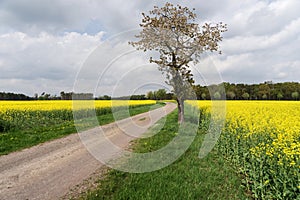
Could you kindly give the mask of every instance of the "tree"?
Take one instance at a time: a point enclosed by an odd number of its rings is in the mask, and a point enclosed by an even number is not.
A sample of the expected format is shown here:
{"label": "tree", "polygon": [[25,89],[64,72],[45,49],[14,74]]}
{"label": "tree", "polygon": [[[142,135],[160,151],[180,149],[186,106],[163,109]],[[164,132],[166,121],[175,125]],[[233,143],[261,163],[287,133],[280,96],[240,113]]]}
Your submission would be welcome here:
{"label": "tree", "polygon": [[63,91],[61,91],[60,94],[62,100],[65,100],[65,92]]}
{"label": "tree", "polygon": [[159,53],[159,58],[150,58],[150,63],[156,63],[161,71],[165,74],[167,79],[166,83],[172,87],[178,104],[178,120],[180,123],[184,121],[184,101],[190,93],[191,86],[194,84],[193,75],[190,69],[190,62],[198,63],[200,59],[200,55],[205,51],[219,51],[219,42],[222,40],[221,33],[227,31],[226,24],[220,23],[215,24],[205,23],[202,27],[195,23],[196,15],[193,10],[179,5],[175,6],[171,3],[167,3],[161,8],[155,6],[153,10],[149,12],[149,16],[142,12],[143,19],[140,25],[142,29],[140,33],[136,36],[139,41],[135,42],[128,42],[139,50],[148,51],[155,51]]}
{"label": "tree", "polygon": [[243,93],[242,97],[244,98],[242,99],[248,100],[250,96],[249,93],[245,92],[246,93]]}
{"label": "tree", "polygon": [[213,99],[220,100],[221,99],[221,95],[220,92],[215,92],[213,96],[215,98]]}
{"label": "tree", "polygon": [[111,100],[111,96],[105,95],[101,96],[100,96],[96,99],[101,100]]}
{"label": "tree", "polygon": [[296,92],[294,92],[291,94],[292,98],[292,99],[297,100],[298,100],[299,96],[299,94],[296,90]]}
{"label": "tree", "polygon": [[234,92],[230,91],[228,92],[226,93],[228,94],[226,94],[229,99],[233,100],[235,97],[236,96]]}
{"label": "tree", "polygon": [[266,100],[268,97],[266,94],[263,94],[262,99]]}
{"label": "tree", "polygon": [[61,100],[72,100],[72,96],[75,94],[72,92],[64,93],[66,92],[62,91],[60,92]]}
{"label": "tree", "polygon": [[42,92],[40,96],[39,95],[38,100],[49,100],[49,99],[51,95],[47,93],[43,92]]}
{"label": "tree", "polygon": [[154,99],[154,95],[152,91],[149,91],[146,96],[148,97],[146,98],[153,100]]}
{"label": "tree", "polygon": [[262,99],[267,99],[269,97],[270,93],[270,89],[269,85],[268,85],[264,83],[265,84],[260,84],[259,87],[259,93],[258,91],[259,97],[260,95]]}
{"label": "tree", "polygon": [[145,100],[146,99],[146,95],[142,94],[140,95],[132,95],[130,96],[130,100]]}
{"label": "tree", "polygon": [[280,91],[277,95],[277,99],[280,100],[284,97],[282,93]]}
{"label": "tree", "polygon": [[166,99],[166,95],[167,93],[165,89],[159,89],[156,93],[156,99],[158,100],[162,100]]}

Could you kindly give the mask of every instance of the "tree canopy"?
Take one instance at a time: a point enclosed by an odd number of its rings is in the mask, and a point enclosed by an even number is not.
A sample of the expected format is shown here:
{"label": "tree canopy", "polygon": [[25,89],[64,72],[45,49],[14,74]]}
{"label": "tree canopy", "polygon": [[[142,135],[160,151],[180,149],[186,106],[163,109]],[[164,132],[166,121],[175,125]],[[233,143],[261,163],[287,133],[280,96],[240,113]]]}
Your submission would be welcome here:
{"label": "tree canopy", "polygon": [[227,30],[226,25],[221,22],[216,24],[210,23],[206,23],[201,26],[194,21],[198,16],[194,13],[195,9],[190,10],[188,7],[183,7],[179,5],[175,6],[171,3],[167,3],[162,7],[160,8],[156,6],[149,13],[149,15],[142,13],[142,22],[140,26],[142,29],[140,33],[135,37],[139,40],[135,42],[130,42],[131,45],[139,50],[148,51],[155,51],[159,53],[159,58],[150,58],[150,63],[156,63],[161,71],[165,74],[167,79],[166,83],[173,87],[173,91],[177,98],[179,114],[179,121],[183,122],[184,106],[184,101],[190,93],[191,85],[194,85],[193,75],[189,65],[191,62],[198,63],[200,60],[200,55],[206,51],[219,51],[219,42],[222,40],[221,33]]}

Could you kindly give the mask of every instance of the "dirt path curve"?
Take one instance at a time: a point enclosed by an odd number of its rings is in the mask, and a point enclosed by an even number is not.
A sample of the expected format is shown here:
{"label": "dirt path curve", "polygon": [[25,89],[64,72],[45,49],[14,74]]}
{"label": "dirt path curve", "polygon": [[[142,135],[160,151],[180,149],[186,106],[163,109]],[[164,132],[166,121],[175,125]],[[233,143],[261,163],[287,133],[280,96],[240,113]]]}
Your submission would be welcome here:
{"label": "dirt path curve", "polygon": [[[78,134],[73,134],[64,138],[55,140],[20,151],[5,155],[0,157],[0,200],[43,199],[58,199],[65,195],[69,190],[90,176],[95,170],[104,165],[90,155],[80,140]],[[116,142],[118,146],[125,148],[131,140],[135,139],[135,137],[124,134],[124,131],[134,131],[136,126],[142,127],[144,131],[151,126],[161,118],[175,109],[176,105],[168,102],[167,105],[161,108],[145,113],[137,115],[129,119],[121,120],[122,127],[121,130],[115,122],[107,125],[101,126],[112,142]],[[85,132],[95,131],[97,128]]]}

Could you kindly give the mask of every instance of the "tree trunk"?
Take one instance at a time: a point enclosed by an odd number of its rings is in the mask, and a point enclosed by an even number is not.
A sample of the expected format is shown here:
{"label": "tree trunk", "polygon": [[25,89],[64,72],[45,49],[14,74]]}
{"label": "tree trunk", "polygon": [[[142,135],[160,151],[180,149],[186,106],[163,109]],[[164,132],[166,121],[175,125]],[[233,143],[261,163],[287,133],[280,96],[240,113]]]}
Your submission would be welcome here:
{"label": "tree trunk", "polygon": [[181,99],[177,99],[178,114],[178,123],[180,123],[180,124],[184,122],[184,100]]}

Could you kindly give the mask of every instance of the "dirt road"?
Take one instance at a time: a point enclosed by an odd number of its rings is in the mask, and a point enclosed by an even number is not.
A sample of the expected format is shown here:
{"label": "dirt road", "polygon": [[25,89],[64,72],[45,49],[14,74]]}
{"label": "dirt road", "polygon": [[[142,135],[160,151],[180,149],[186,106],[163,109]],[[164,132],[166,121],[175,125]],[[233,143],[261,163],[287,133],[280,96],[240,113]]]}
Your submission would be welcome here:
{"label": "dirt road", "polygon": [[[0,157],[0,200],[37,199],[58,199],[65,195],[69,190],[87,178],[103,165],[92,156],[88,152],[77,134],[73,134],[64,138],[45,143],[25,150]],[[112,123],[101,127],[112,142],[122,148],[126,148],[129,142],[139,136],[162,117],[174,110],[176,105],[168,102],[165,107],[161,108],[145,113],[137,115],[129,119],[122,120],[117,123]],[[84,132],[87,134],[96,130],[96,128]],[[134,135],[129,136],[126,132],[134,132]],[[135,132],[137,125],[141,128]],[[100,146],[102,141],[97,141]]]}

